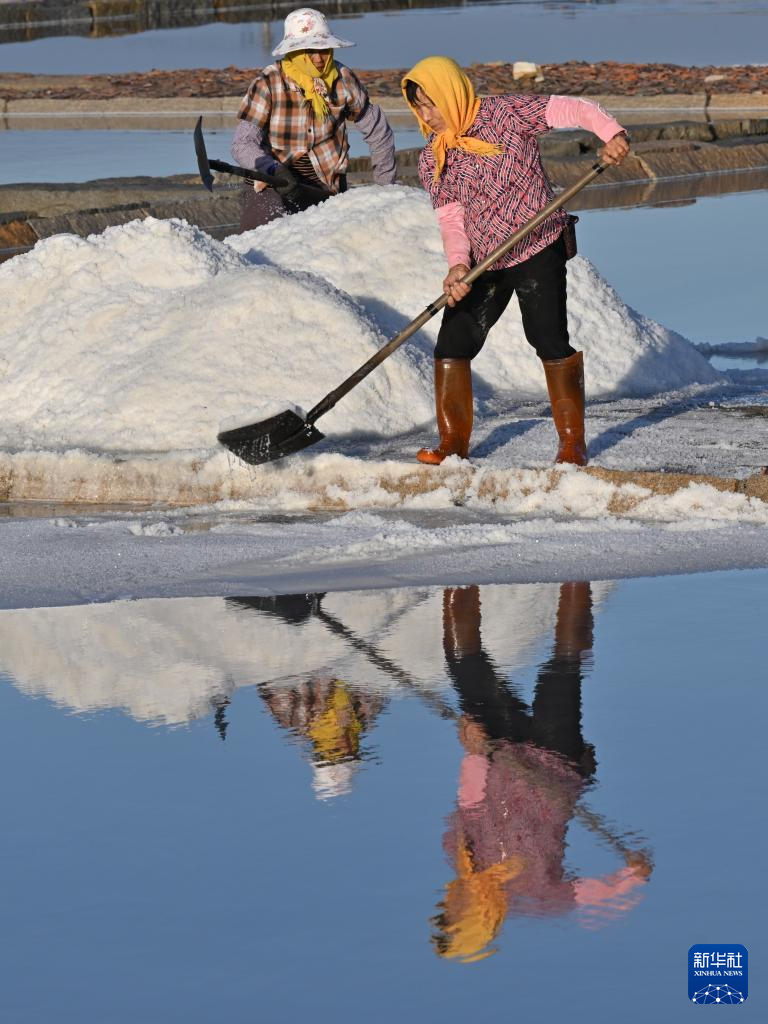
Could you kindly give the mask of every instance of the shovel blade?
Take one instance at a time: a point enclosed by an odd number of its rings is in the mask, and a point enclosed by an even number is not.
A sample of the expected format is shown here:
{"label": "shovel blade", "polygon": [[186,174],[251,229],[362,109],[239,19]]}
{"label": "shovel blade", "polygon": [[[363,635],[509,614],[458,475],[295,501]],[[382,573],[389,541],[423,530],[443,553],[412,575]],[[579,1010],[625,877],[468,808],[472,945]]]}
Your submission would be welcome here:
{"label": "shovel blade", "polygon": [[238,597],[225,598],[226,603],[231,606],[272,614],[293,625],[301,625],[314,615],[319,607],[324,594],[311,594]]}
{"label": "shovel blade", "polygon": [[287,410],[263,421],[223,432],[218,435],[218,441],[241,460],[252,465],[257,465],[276,460],[295,453],[323,439],[324,435],[316,428],[294,412]]}

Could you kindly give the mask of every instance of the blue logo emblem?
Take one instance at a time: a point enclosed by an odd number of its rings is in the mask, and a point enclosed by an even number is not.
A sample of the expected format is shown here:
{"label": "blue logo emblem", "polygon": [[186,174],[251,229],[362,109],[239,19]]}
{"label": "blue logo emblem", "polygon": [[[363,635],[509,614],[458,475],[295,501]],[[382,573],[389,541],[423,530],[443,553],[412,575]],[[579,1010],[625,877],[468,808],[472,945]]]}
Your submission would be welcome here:
{"label": "blue logo emblem", "polygon": [[689,1000],[697,1005],[713,1003],[730,1005],[743,1003],[748,997],[748,950],[741,944],[698,944],[690,947],[688,954],[688,992]]}

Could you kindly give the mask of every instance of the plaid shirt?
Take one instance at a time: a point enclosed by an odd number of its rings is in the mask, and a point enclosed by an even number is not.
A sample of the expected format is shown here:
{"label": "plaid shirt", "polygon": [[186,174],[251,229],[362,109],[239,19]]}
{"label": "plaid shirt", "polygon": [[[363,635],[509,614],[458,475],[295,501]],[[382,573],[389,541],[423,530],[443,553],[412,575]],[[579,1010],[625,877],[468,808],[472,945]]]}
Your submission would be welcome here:
{"label": "plaid shirt", "polygon": [[[368,93],[352,71],[341,63],[335,61],[339,76],[325,98],[331,115],[322,121],[316,119],[311,102],[305,99],[301,87],[283,75],[279,63],[267,66],[252,82],[240,105],[238,117],[254,124],[262,130],[265,143],[280,163],[288,163],[307,153],[318,177],[334,193],[338,192],[341,176],[345,174],[349,164],[346,120],[357,121],[364,113],[369,103]],[[257,189],[267,187],[254,183]]]}
{"label": "plaid shirt", "polygon": [[[434,209],[456,202],[463,206],[465,230],[470,244],[472,261],[476,265],[514,232],[539,212],[555,195],[542,165],[536,136],[551,129],[546,120],[546,110],[550,97],[534,95],[507,95],[482,99],[477,115],[467,134],[489,142],[503,144],[504,150],[498,155],[480,156],[458,149],[450,149],[441,176],[437,182],[433,181],[435,162],[431,146],[427,145],[420,155],[418,176],[430,195]],[[562,232],[567,216],[562,209],[552,214],[528,236],[511,249],[492,269],[500,269],[521,263],[550,245]]]}

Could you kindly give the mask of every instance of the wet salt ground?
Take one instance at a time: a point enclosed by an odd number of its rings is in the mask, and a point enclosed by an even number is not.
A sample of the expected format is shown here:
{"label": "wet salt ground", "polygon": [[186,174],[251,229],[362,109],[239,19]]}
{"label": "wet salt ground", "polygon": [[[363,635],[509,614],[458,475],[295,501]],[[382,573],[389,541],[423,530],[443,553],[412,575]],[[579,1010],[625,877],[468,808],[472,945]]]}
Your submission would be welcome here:
{"label": "wet salt ground", "polygon": [[[2,792],[5,952],[0,969],[0,1002],[5,1018],[21,1024],[46,1020],[173,1021],[339,1019],[477,1019],[575,1020],[678,1021],[687,1000],[687,950],[697,942],[739,942],[749,949],[753,993],[740,1012],[750,1021],[764,1018],[756,968],[766,953],[759,903],[765,830],[761,793],[766,570],[593,583],[594,642],[584,604],[568,602],[559,586],[480,587],[480,622],[466,611],[450,620],[442,589],[333,595],[290,603],[163,601],[0,613],[0,756],[6,785]],[[496,703],[511,716],[516,696],[529,706],[552,661],[558,606],[580,656],[559,661],[559,684],[573,697],[581,690],[581,737],[588,745],[581,768],[592,781],[584,784],[540,739],[537,770],[512,772],[519,836],[512,838],[491,786],[472,811],[458,809],[462,749],[455,712],[464,710],[482,736],[486,711],[471,700],[481,675],[448,665],[442,631],[451,620],[479,627],[496,682]],[[528,863],[564,871],[563,895],[578,890],[577,879],[604,878],[626,868],[626,852],[642,852],[653,871],[622,898],[584,914],[532,869],[523,888],[497,902],[496,954],[473,964],[437,956],[429,937],[458,877],[447,853],[459,822],[469,831],[483,867],[501,864],[504,845],[522,839]],[[342,680],[363,725],[357,769],[337,773],[335,798],[317,770],[319,730],[291,729],[282,704],[291,677],[317,696],[329,680]],[[550,808],[540,764],[564,814],[565,842],[544,843],[530,833],[526,807]],[[156,723],[186,682],[201,695],[189,724],[172,728]],[[496,732],[490,768],[532,753],[512,728]],[[553,721],[537,706],[539,725]]]}
{"label": "wet salt ground", "polygon": [[[671,0],[619,0],[611,3],[563,2],[508,2],[373,13],[350,17],[331,17],[337,34],[358,44],[345,55],[353,66],[366,69],[410,66],[430,52],[450,55],[464,64],[494,60],[529,60],[546,63],[568,60],[662,62],[690,65],[763,63],[765,59],[764,41],[768,24],[768,4],[763,0]],[[151,31],[135,35],[89,39],[76,37],[52,38],[0,45],[0,64],[4,70],[37,73],[104,73],[197,67],[264,66],[282,37],[283,17],[270,22],[248,21],[245,12],[242,24],[212,24],[198,27]]]}

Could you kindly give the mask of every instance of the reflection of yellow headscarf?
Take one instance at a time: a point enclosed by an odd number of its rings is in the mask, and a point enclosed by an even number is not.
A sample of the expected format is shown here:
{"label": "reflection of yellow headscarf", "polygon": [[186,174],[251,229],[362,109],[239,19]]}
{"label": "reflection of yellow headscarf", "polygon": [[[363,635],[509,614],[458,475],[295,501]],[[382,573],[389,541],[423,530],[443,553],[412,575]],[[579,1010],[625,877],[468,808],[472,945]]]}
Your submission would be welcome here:
{"label": "reflection of yellow headscarf", "polygon": [[[446,57],[434,56],[424,59],[415,65],[402,80],[401,87],[408,103],[405,87],[407,81],[415,82],[437,108],[446,122],[447,129],[435,135],[432,144],[435,161],[435,181],[439,178],[444,166],[448,149],[457,148],[480,155],[491,155],[500,153],[503,147],[466,135],[476,117],[480,104],[470,80],[454,60]],[[413,106],[409,103],[424,136],[432,135],[432,129],[421,120]]]}
{"label": "reflection of yellow headscarf", "polygon": [[331,693],[322,712],[309,726],[308,735],[312,742],[315,752],[324,763],[335,763],[359,755],[360,742],[363,726],[344,683],[336,679]]}
{"label": "reflection of yellow headscarf", "polygon": [[311,101],[315,115],[320,122],[329,116],[329,109],[325,98],[338,76],[338,71],[333,58],[333,50],[328,53],[323,68],[319,71],[312,62],[306,51],[296,51],[281,60],[281,65],[284,73],[301,87],[307,100]]}
{"label": "reflection of yellow headscarf", "polygon": [[441,931],[433,940],[439,956],[450,958],[458,958],[467,963],[478,961],[493,954],[496,950],[486,948],[494,939],[502,925],[508,909],[508,899],[503,887],[509,881],[521,873],[524,867],[524,860],[517,855],[479,871],[475,869],[466,841],[462,835],[456,857],[457,878],[446,886],[446,894],[442,906],[443,913],[436,920],[441,924]]}

